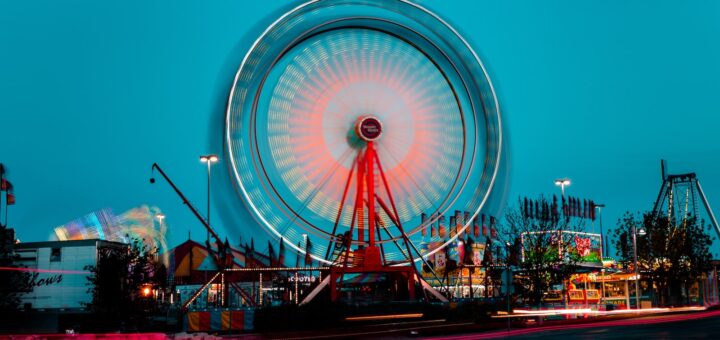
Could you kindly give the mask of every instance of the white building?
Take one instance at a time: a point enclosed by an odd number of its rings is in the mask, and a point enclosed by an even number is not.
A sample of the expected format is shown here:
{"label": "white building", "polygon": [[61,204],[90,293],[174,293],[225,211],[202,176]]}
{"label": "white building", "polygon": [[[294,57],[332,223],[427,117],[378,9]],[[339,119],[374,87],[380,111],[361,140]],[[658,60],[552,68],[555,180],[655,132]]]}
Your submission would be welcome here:
{"label": "white building", "polygon": [[19,259],[14,263],[21,267],[25,267],[30,279],[29,287],[25,289],[26,293],[20,298],[25,309],[60,310],[80,310],[86,308],[86,304],[92,302],[92,294],[87,279],[91,274],[85,266],[96,266],[98,259],[98,250],[107,247],[119,249],[126,248],[127,244],[98,240],[75,240],[71,241],[55,241],[19,243],[15,245],[15,253]]}

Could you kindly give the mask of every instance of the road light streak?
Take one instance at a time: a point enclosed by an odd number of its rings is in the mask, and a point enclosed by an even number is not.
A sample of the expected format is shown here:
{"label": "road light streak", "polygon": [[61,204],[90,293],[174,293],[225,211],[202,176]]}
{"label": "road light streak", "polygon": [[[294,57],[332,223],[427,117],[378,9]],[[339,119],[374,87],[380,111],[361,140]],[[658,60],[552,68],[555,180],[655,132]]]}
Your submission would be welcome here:
{"label": "road light streak", "polygon": [[346,317],[345,320],[348,321],[361,321],[378,320],[397,319],[416,318],[420,318],[425,315],[422,313],[410,313],[408,314],[402,314],[380,315],[363,316],[353,317]]}

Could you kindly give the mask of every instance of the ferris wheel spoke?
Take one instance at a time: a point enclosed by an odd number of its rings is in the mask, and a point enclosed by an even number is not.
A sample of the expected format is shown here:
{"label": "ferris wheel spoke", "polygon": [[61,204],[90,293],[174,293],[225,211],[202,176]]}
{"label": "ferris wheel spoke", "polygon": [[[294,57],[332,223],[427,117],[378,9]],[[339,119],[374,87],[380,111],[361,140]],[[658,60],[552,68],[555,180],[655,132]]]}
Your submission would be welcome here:
{"label": "ferris wheel spoke", "polygon": [[396,162],[396,166],[400,168],[408,177],[417,190],[423,197],[431,206],[433,211],[439,211],[439,207],[433,203],[433,200],[431,200],[429,195],[426,194],[424,189],[418,183],[410,171],[409,171],[404,167],[399,159],[395,157],[390,149],[383,144],[379,143],[380,146],[387,151],[388,156],[392,158]]}
{"label": "ferris wheel spoke", "polygon": [[330,180],[337,173],[337,169],[342,165],[347,157],[352,153],[353,149],[348,148],[341,156],[338,162],[326,173],[324,177],[321,181],[305,199],[301,202],[299,210],[295,211],[291,209],[293,213],[293,217],[283,226],[280,232],[281,235],[284,235],[288,228],[295,223],[295,222],[307,208],[311,200],[315,198],[317,194]]}

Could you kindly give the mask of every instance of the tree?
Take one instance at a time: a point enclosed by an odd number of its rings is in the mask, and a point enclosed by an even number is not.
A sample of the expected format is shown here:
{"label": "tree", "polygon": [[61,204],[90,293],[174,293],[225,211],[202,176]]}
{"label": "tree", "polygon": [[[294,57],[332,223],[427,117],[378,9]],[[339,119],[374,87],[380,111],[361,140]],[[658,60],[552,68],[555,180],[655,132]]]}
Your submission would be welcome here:
{"label": "tree", "polygon": [[541,196],[535,200],[520,200],[517,207],[509,207],[506,211],[500,239],[494,242],[500,242],[505,253],[504,258],[516,264],[515,286],[516,292],[531,304],[536,305],[541,303],[544,295],[554,284],[562,284],[565,291],[565,282],[575,273],[582,258],[576,250],[574,234],[561,232],[579,230],[582,223],[580,219],[574,219],[558,214],[557,199],[549,200]]}
{"label": "tree", "polygon": [[614,236],[614,240],[618,255],[627,268],[632,268],[633,258],[633,227],[636,231],[644,228],[646,235],[636,237],[638,266],[639,271],[650,278],[657,287],[661,305],[673,305],[681,303],[681,287],[687,290],[700,278],[711,269],[712,256],[709,249],[713,240],[708,233],[710,226],[703,221],[689,215],[677,222],[673,219],[650,212],[645,213],[640,216],[628,212],[618,221]]}
{"label": "tree", "polygon": [[145,303],[148,297],[142,294],[142,286],[164,284],[163,272],[165,267],[157,261],[157,249],[150,249],[144,244],[142,239],[132,238],[126,247],[116,247],[108,246],[98,249],[97,266],[86,266],[85,269],[90,271],[91,275],[87,278],[88,292],[92,293],[93,299],[88,306],[93,312],[111,317],[118,322],[131,322],[141,319],[145,311]]}
{"label": "tree", "polygon": [[16,257],[14,253],[15,235],[13,229],[0,226],[0,268],[0,298],[0,311],[4,314],[18,311],[20,303],[20,295],[27,290],[29,282],[29,275],[22,271],[14,269],[20,269],[15,264]]}

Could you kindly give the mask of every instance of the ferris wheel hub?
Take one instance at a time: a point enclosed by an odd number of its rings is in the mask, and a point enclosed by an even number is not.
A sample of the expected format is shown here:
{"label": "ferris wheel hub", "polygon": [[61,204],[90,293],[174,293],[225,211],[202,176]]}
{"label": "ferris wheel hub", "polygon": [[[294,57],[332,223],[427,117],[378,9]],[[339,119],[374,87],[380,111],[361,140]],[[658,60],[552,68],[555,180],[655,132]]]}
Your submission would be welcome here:
{"label": "ferris wheel hub", "polygon": [[372,142],[378,140],[382,134],[382,125],[381,121],[377,117],[370,115],[360,116],[356,122],[355,131],[358,137],[367,142]]}

